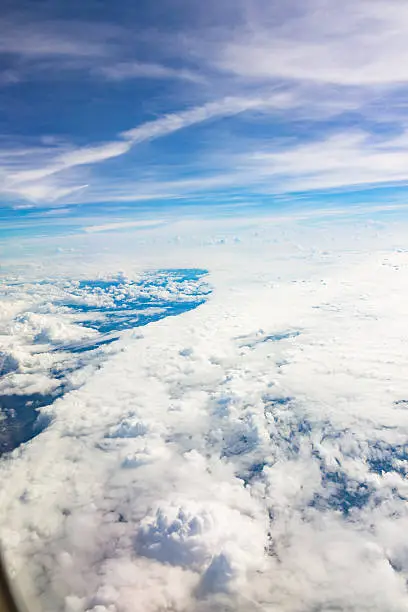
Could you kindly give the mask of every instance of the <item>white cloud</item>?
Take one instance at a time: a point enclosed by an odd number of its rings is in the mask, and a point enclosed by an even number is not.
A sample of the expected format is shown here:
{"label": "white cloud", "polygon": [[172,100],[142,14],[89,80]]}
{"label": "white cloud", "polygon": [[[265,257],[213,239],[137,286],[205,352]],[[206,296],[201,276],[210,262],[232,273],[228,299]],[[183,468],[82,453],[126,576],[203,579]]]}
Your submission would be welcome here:
{"label": "white cloud", "polygon": [[187,127],[207,121],[213,118],[222,118],[236,115],[253,110],[268,109],[275,109],[284,108],[291,104],[291,97],[276,93],[265,96],[255,97],[228,97],[175,113],[166,115],[155,120],[122,133],[123,137],[129,139],[132,143],[136,143],[167,135]]}
{"label": "white cloud", "polygon": [[113,26],[102,24],[96,28],[94,24],[89,23],[53,21],[42,21],[32,20],[28,23],[20,19],[2,19],[0,24],[2,32],[0,44],[0,52],[9,54],[13,54],[32,59],[44,57],[55,57],[94,58],[106,57],[111,51],[109,44],[118,32]]}
{"label": "white cloud", "polygon": [[[64,172],[76,167],[99,163],[126,154],[131,148],[139,143],[159,138],[214,118],[222,118],[253,110],[266,109],[277,109],[290,103],[289,97],[280,94],[273,94],[266,97],[250,98],[238,98],[230,97],[175,113],[169,114],[154,120],[142,124],[121,134],[121,140],[106,143],[96,146],[66,150],[56,154],[54,158],[43,166],[9,172],[7,168],[3,169],[4,179],[3,192],[7,194],[11,193],[32,199],[36,199],[52,201],[84,187],[76,185],[67,187],[62,179],[62,185],[54,185],[49,182],[41,183],[42,179]],[[50,155],[50,149],[45,151]]]}
{"label": "white cloud", "polygon": [[[0,85],[10,85],[25,80],[35,79],[39,76],[43,79],[55,72],[84,72],[95,78],[117,81],[140,78],[159,79],[172,79],[201,84],[206,82],[204,75],[185,66],[184,62],[178,68],[155,61],[140,61],[137,56],[140,45],[137,41],[144,38],[142,32],[104,22],[98,23],[74,20],[59,20],[24,19],[20,17],[0,19],[0,25],[3,35],[0,44],[0,53],[8,54],[9,66],[0,75]],[[153,45],[149,52],[153,59],[157,54]],[[156,37],[155,46],[159,45],[160,36]]]}
{"label": "white cloud", "polygon": [[[139,178],[138,182],[94,179],[91,173],[92,166],[126,154],[137,144],[167,136],[186,128],[208,121],[253,111],[273,113],[297,104],[296,98],[277,93],[263,98],[228,98],[161,117],[122,133],[119,140],[91,147],[69,149],[66,144],[54,146],[46,145],[37,149],[12,147],[8,159],[6,147],[0,155],[3,166],[3,193],[33,202],[49,202],[63,201],[94,202],[107,201],[118,202],[185,198],[192,194],[218,193],[229,189],[246,188],[251,193],[283,193],[289,191],[308,191],[403,182],[407,180],[406,130],[402,125],[399,135],[390,134],[376,135],[362,129],[331,131],[330,135],[317,136],[307,142],[294,139],[286,141],[265,140],[261,150],[258,144],[249,140],[244,153],[219,150],[208,162],[209,167],[203,176],[203,164],[199,162],[189,168],[190,178],[169,180],[165,175],[156,180]],[[33,159],[38,158],[45,160],[42,166],[32,167]],[[83,175],[72,172],[83,168]]]}
{"label": "white cloud", "polygon": [[189,81],[195,83],[201,83],[205,82],[205,77],[191,70],[184,68],[175,68],[159,64],[138,62],[139,61],[127,61],[100,67],[97,72],[110,80],[117,81],[138,78],[163,79],[179,79]]}
{"label": "white cloud", "polygon": [[404,182],[408,180],[407,166],[408,158],[406,146],[407,138],[405,133],[401,136],[384,137],[376,141],[367,133],[358,131],[331,135],[320,140],[298,144],[275,150],[254,153],[248,165],[254,174],[269,179],[269,187],[272,191],[289,191],[340,188],[383,183]]}
{"label": "white cloud", "polygon": [[325,1],[309,0],[301,3],[297,0],[288,7],[283,7],[280,15],[276,15],[276,5],[272,3],[268,8],[264,3],[251,2],[253,11],[246,14],[247,19],[241,28],[235,28],[232,33],[204,48],[213,52],[212,58],[217,67],[245,78],[256,79],[282,79],[362,86],[374,84],[393,85],[408,82],[407,64],[408,52],[406,33],[408,13],[406,4],[400,0],[372,2],[368,0],[350,1],[340,4],[334,0]]}
{"label": "white cloud", "polygon": [[33,183],[51,175],[74,167],[103,161],[120,156],[127,152],[130,147],[128,143],[124,142],[114,142],[92,147],[86,147],[64,152],[58,155],[49,165],[42,168],[20,171],[10,176],[9,180],[11,184],[16,183]]}
{"label": "white cloud", "polygon": [[252,151],[249,145],[245,153],[230,153],[224,157],[224,167],[217,170],[207,171],[205,176],[174,180],[141,181],[131,182],[122,181],[120,185],[106,185],[104,189],[90,188],[83,198],[87,202],[107,201],[118,202],[197,197],[207,197],[212,193],[216,198],[222,191],[245,189],[251,195],[282,194],[287,192],[341,189],[350,189],[363,186],[367,188],[377,185],[403,184],[408,181],[407,135],[374,137],[370,133],[359,130],[331,134],[312,141],[304,142],[292,141],[275,144],[266,143],[260,151],[255,144]]}
{"label": "white cloud", "polygon": [[107,223],[99,225],[93,225],[87,226],[83,228],[85,232],[90,233],[109,231],[120,229],[134,228],[153,227],[160,225],[165,221],[158,219],[146,220],[117,222]]}
{"label": "white cloud", "polygon": [[54,202],[69,195],[69,196],[87,187],[87,185],[81,185],[69,187],[60,186],[54,183],[32,183],[21,185],[17,189],[14,187],[6,188],[4,193],[9,193],[13,195],[17,194],[21,197],[32,202]]}
{"label": "white cloud", "polygon": [[[236,9],[234,25],[226,30],[221,11],[214,10],[214,27],[201,26],[199,36],[189,34],[188,24],[170,44],[164,33],[157,33],[146,61],[137,59],[136,47],[144,37],[137,31],[135,47],[128,31],[104,24],[99,27],[83,23],[10,23],[3,41],[3,50],[34,61],[56,61],[67,67],[80,67],[109,80],[144,77],[183,81],[183,88],[201,80],[208,86],[199,90],[203,100],[192,107],[162,116],[120,133],[115,140],[82,147],[44,144],[37,160],[28,156],[29,147],[12,147],[12,157],[0,155],[3,192],[7,199],[51,204],[57,202],[100,202],[108,197],[112,202],[178,198],[186,198],[191,194],[225,192],[235,185],[248,188],[251,193],[280,193],[293,190],[327,189],[405,181],[405,110],[403,94],[408,75],[404,58],[408,53],[405,33],[408,13],[402,1],[389,2],[361,0],[340,6],[335,0],[294,2],[288,7],[275,3],[268,5],[253,0]],[[262,151],[255,151],[250,126],[244,125],[248,138],[227,149],[218,168],[210,167],[215,155],[222,159],[222,139],[214,138],[197,163],[192,159],[188,169],[190,178],[171,180],[175,167],[155,177],[151,166],[133,184],[113,174],[108,180],[93,166],[124,156],[139,143],[161,138],[207,121],[240,115],[253,111],[265,113],[277,114],[284,123],[307,120],[309,128],[285,147],[272,134]],[[362,128],[343,128],[343,135],[321,137],[322,121],[338,119],[350,111]],[[381,142],[372,140],[373,125],[385,121],[404,134],[403,140],[384,136]],[[196,89],[183,99],[198,99]],[[166,62],[162,63],[166,49]]]}
{"label": "white cloud", "polygon": [[[131,272],[138,266],[209,266],[214,292],[206,304],[195,310],[145,327],[137,338],[127,333],[118,344],[118,350],[78,388],[51,407],[54,420],[48,429],[0,467],[1,479],[0,531],[10,566],[16,571],[27,567],[44,610],[150,612],[166,609],[195,611],[273,609],[286,612],[330,608],[401,612],[407,604],[408,556],[402,534],[407,526],[406,444],[408,435],[405,315],[408,257],[397,245],[405,245],[406,225],[346,223],[277,226],[276,221],[243,219],[241,223],[197,221],[155,229],[150,242],[138,243],[134,235],[112,239],[104,234],[94,258],[101,270],[122,260]],[[83,271],[78,258],[63,265]],[[239,235],[241,243],[228,239]]]}

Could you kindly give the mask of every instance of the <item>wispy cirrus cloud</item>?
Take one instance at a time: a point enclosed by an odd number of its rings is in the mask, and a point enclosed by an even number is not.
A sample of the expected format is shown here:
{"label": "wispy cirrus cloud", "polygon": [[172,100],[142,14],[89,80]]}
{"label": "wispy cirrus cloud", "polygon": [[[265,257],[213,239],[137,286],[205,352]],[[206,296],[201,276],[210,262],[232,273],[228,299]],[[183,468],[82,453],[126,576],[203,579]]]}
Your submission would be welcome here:
{"label": "wispy cirrus cloud", "polygon": [[[333,189],[405,181],[407,161],[405,136],[408,113],[404,96],[408,87],[408,45],[405,34],[408,23],[408,9],[399,0],[371,2],[346,0],[346,10],[333,0],[295,0],[288,6],[251,0],[235,8],[234,28],[222,20],[215,10],[212,21],[191,29],[188,20],[171,37],[173,48],[169,51],[169,37],[158,30],[138,59],[139,31],[130,37],[131,27],[100,24],[88,29],[85,22],[18,23],[0,43],[0,49],[36,66],[84,70],[94,78],[120,83],[141,78],[151,78],[159,85],[170,80],[182,83],[188,93],[179,100],[180,111],[166,112],[165,95],[156,119],[142,122],[129,130],[118,129],[116,138],[101,142],[90,139],[88,146],[42,147],[41,155],[30,160],[16,157],[2,161],[3,192],[7,197],[45,203],[72,197],[73,201],[101,201],[105,196],[114,201],[185,197],[193,193],[216,193],[236,187],[248,189],[251,194],[320,189]],[[187,157],[180,168],[171,163],[162,175],[150,166],[138,168],[137,179],[128,180],[130,169],[108,178],[96,168],[121,157],[125,168],[131,150],[139,144],[171,136],[182,130],[214,120],[221,122],[228,118],[234,121],[231,133],[218,138],[216,132],[208,132],[211,142],[199,163]],[[267,129],[256,147],[245,119],[252,111],[266,113],[265,126],[279,112],[282,125],[301,125],[299,135],[294,130],[288,142],[281,142],[279,130]],[[245,134],[236,150],[224,145],[228,139],[232,142],[234,129]],[[211,165],[211,155],[224,155],[217,168]],[[324,121],[332,123],[329,130],[323,125]],[[383,134],[376,139],[377,128]]]}
{"label": "wispy cirrus cloud", "polygon": [[163,199],[167,200],[222,193],[231,193],[244,190],[248,196],[306,191],[348,189],[408,182],[408,133],[384,137],[374,140],[369,132],[359,130],[342,133],[338,132],[307,142],[282,142],[276,145],[229,154],[222,167],[209,169],[203,175],[203,168],[195,167],[193,161],[189,168],[189,177],[171,179],[161,174],[148,178],[141,177],[137,181],[104,179],[100,174],[88,183],[80,185],[73,183],[67,172],[76,166],[90,166],[127,152],[138,143],[150,138],[158,138],[166,134],[165,126],[180,129],[191,124],[186,120],[186,124],[178,123],[173,116],[167,125],[153,123],[149,137],[147,126],[141,126],[124,134],[130,139],[116,146],[107,144],[95,150],[80,150],[62,154],[59,164],[64,160],[64,166],[52,164],[40,169],[24,170],[13,174],[9,190],[31,201],[55,201],[68,196],[82,202],[134,202]]}
{"label": "wispy cirrus cloud", "polygon": [[[203,41],[202,52],[219,70],[252,80],[284,79],[332,84],[365,86],[375,84],[390,85],[408,82],[408,43],[406,35],[408,24],[408,6],[401,0],[379,1],[361,0],[355,2],[348,0],[340,4],[334,0],[297,0],[280,8],[275,2],[268,5],[254,1],[247,3],[246,19],[231,31],[226,29],[216,35],[208,32],[209,39]],[[200,48],[201,41],[196,41],[196,49]]]}
{"label": "wispy cirrus cloud", "polygon": [[382,138],[375,143],[370,134],[362,131],[352,131],[347,133],[338,133],[316,141],[269,151],[260,151],[250,154],[248,166],[256,174],[264,179],[270,179],[270,188],[281,191],[296,191],[320,189],[331,189],[367,185],[408,181],[408,133],[395,137]]}
{"label": "wispy cirrus cloud", "polygon": [[7,57],[7,66],[0,75],[0,85],[8,85],[27,79],[35,79],[36,75],[44,78],[44,74],[51,74],[55,72],[83,72],[97,79],[116,81],[141,78],[146,79],[172,79],[189,81],[191,83],[205,83],[204,76],[194,70],[183,65],[174,66],[156,61],[138,60],[139,47],[133,43],[134,32],[130,29],[105,23],[96,24],[85,21],[40,21],[34,20],[26,21],[19,19],[0,19],[0,28],[2,32],[0,43],[0,53]]}
{"label": "wispy cirrus cloud", "polygon": [[109,80],[116,81],[120,81],[138,78],[161,79],[177,79],[189,81],[195,83],[206,83],[205,76],[187,68],[177,68],[155,63],[148,63],[136,61],[128,61],[124,62],[119,62],[104,66],[99,67],[95,72]]}
{"label": "wispy cirrus cloud", "polygon": [[32,59],[50,56],[54,57],[63,56],[83,58],[88,57],[106,57],[112,53],[114,44],[119,34],[119,29],[106,23],[96,27],[95,24],[82,22],[55,21],[51,20],[41,21],[5,18],[0,21],[2,34],[0,42],[0,52]]}
{"label": "wispy cirrus cloud", "polygon": [[[34,200],[39,199],[55,199],[55,193],[59,197],[63,189],[65,195],[81,187],[73,186],[65,193],[66,188],[59,185],[54,188],[48,184],[39,183],[47,178],[79,166],[87,166],[109,160],[126,154],[137,144],[166,136],[185,128],[216,118],[222,118],[253,110],[272,108],[280,108],[291,102],[285,95],[277,94],[262,98],[237,98],[231,97],[187,109],[178,113],[167,114],[152,121],[146,122],[119,135],[121,140],[114,141],[91,147],[85,147],[68,150],[58,153],[49,161],[42,166],[9,172],[4,167],[2,171],[4,178],[3,193],[13,193]],[[47,156],[51,152],[47,149]]]}
{"label": "wispy cirrus cloud", "polygon": [[176,179],[160,176],[155,180],[122,181],[118,184],[107,181],[100,185],[91,186],[80,195],[87,202],[137,202],[150,200],[212,197],[215,201],[222,194],[245,193],[248,198],[289,193],[360,189],[383,185],[402,185],[408,182],[408,134],[384,137],[374,141],[370,132],[357,131],[345,133],[338,132],[304,143],[284,142],[269,148],[248,150],[244,153],[230,154],[223,167],[202,173],[191,170],[190,178]]}
{"label": "wispy cirrus cloud", "polygon": [[163,224],[165,222],[161,219],[156,219],[152,220],[144,220],[124,222],[116,222],[108,223],[97,225],[92,225],[84,227],[83,230],[87,233],[96,233],[115,230],[121,229],[138,228],[152,228]]}

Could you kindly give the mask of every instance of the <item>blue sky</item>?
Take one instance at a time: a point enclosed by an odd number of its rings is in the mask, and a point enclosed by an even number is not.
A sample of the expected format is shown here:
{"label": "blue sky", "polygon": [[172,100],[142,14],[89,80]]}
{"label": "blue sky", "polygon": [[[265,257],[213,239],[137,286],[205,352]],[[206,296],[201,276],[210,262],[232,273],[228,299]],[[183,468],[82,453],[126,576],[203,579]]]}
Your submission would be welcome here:
{"label": "blue sky", "polygon": [[230,213],[256,207],[271,209],[299,206],[350,206],[362,202],[403,203],[408,175],[407,89],[408,77],[408,5],[402,0],[344,0],[315,0],[218,2],[172,1],[157,2],[8,2],[2,3],[0,53],[0,215],[5,227],[42,220],[49,227],[52,219],[79,219],[94,216],[123,219],[137,215],[152,216],[163,210],[186,214],[192,210]]}

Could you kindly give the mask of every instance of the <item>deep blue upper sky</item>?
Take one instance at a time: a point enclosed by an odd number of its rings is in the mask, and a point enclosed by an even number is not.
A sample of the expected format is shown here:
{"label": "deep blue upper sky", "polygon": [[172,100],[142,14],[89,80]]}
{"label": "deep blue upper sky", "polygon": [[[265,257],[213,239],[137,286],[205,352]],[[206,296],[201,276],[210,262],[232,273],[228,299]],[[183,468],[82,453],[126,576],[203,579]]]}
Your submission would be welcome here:
{"label": "deep blue upper sky", "polygon": [[408,167],[407,98],[408,88],[408,6],[405,0],[325,0],[219,1],[166,0],[156,3],[125,0],[118,2],[98,0],[66,2],[49,0],[36,2],[3,2],[1,10],[0,65],[0,218],[38,218],[58,207],[60,217],[103,212],[104,216],[142,212],[148,214],[166,207],[234,207],[234,203],[275,207],[293,202],[350,204],[371,198],[377,202],[404,201]]}

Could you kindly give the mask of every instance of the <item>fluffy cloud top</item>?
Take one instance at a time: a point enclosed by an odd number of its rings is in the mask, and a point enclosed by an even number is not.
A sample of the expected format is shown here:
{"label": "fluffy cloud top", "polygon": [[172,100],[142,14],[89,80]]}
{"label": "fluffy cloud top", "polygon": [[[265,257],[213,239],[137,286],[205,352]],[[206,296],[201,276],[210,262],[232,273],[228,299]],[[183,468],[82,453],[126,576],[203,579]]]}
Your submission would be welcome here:
{"label": "fluffy cloud top", "polygon": [[[18,577],[24,568],[44,610],[94,611],[223,610],[284,610],[347,609],[403,612],[407,604],[407,549],[401,534],[407,528],[406,483],[408,427],[404,311],[406,252],[394,248],[399,239],[396,231],[345,226],[346,241],[339,240],[339,227],[326,225],[319,239],[300,230],[276,228],[265,222],[262,227],[234,228],[242,240],[207,245],[188,254],[195,266],[207,258],[214,291],[209,300],[198,309],[149,325],[136,337],[125,333],[113,354],[78,387],[51,405],[52,423],[44,432],[1,464],[1,533],[9,565]],[[154,249],[162,242],[164,250],[154,256],[157,267],[174,259],[168,234],[155,234]],[[204,224],[189,224],[182,242],[198,232],[203,241]],[[379,246],[376,252],[368,252],[372,233]]]}

